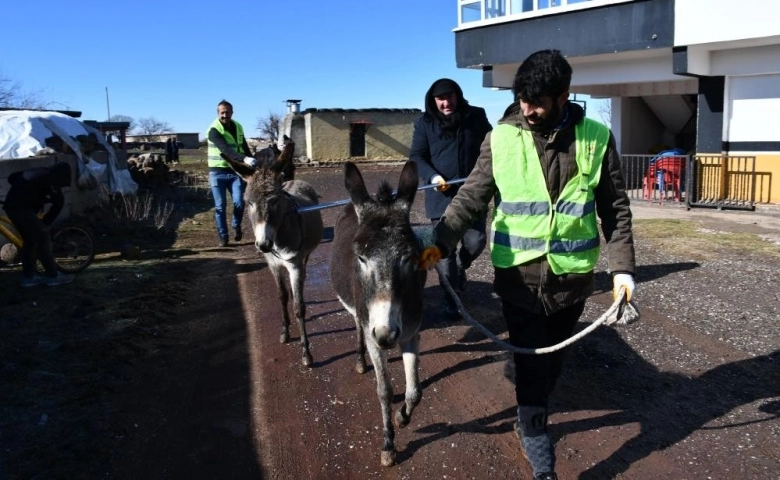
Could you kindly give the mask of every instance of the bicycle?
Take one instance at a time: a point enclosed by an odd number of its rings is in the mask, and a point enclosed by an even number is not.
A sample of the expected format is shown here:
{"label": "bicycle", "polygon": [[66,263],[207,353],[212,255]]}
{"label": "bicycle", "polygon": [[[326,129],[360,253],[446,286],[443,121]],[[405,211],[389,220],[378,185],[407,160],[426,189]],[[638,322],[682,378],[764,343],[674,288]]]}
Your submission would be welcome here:
{"label": "bicycle", "polygon": [[[95,255],[93,236],[88,230],[79,226],[65,223],[51,229],[50,234],[54,259],[58,270],[64,273],[79,273],[88,267],[94,259]],[[0,235],[4,236],[17,251],[10,254],[16,259],[23,245],[23,240],[16,230],[11,221],[6,215],[1,215],[0,220]]]}

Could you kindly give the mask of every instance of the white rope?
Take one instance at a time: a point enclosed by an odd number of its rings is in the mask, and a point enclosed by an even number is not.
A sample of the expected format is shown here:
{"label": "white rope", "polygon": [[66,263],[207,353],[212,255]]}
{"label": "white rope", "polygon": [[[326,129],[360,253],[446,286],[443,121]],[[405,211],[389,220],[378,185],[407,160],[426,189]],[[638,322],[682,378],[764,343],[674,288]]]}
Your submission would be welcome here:
{"label": "white rope", "polygon": [[454,300],[459,311],[466,321],[488,337],[488,338],[501,347],[510,352],[522,354],[537,355],[545,354],[557,351],[575,342],[591,332],[607,321],[610,316],[617,315],[619,309],[625,303],[626,293],[624,288],[620,289],[619,296],[606,312],[590,325],[581,331],[564,341],[552,346],[541,348],[525,348],[512,345],[496,336],[480,323],[473,319],[465,309],[459,297],[455,292],[449,282],[445,273],[438,262],[435,267],[440,279],[440,282]]}

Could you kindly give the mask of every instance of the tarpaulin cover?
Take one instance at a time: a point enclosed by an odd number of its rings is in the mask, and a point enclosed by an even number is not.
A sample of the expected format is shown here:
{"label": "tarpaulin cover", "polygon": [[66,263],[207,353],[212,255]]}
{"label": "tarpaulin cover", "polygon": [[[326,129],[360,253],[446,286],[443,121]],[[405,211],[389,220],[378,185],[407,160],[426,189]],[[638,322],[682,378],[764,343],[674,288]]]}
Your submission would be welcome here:
{"label": "tarpaulin cover", "polygon": [[[128,170],[118,168],[116,153],[111,145],[107,142],[102,133],[74,118],[58,112],[45,112],[18,110],[0,111],[0,161],[6,159],[27,158],[47,151],[46,139],[55,136],[63,140],[79,158],[79,179],[89,176],[96,176],[97,183],[107,185],[110,192],[128,194],[136,191],[137,185],[132,179]],[[109,160],[106,165],[97,162],[82,152],[77,136],[89,136],[91,132],[108,153]]]}

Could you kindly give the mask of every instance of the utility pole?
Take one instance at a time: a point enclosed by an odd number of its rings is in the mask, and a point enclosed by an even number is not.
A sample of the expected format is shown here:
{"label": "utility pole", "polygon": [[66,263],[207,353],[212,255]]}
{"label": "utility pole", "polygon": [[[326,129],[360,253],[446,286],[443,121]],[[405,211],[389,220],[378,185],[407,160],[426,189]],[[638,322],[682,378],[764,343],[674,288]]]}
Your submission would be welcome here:
{"label": "utility pole", "polygon": [[110,121],[111,117],[110,112],[109,99],[108,88],[106,87],[105,86],[106,98],[107,112],[108,116],[107,121]]}

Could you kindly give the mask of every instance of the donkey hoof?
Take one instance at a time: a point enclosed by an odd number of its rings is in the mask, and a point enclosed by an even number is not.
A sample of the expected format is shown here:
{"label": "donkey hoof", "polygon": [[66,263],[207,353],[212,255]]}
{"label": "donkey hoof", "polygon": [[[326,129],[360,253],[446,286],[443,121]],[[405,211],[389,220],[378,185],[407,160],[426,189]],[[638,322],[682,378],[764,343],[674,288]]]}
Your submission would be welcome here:
{"label": "donkey hoof", "polygon": [[393,466],[395,463],[396,452],[394,450],[388,451],[381,451],[381,462],[382,466],[386,467]]}
{"label": "donkey hoof", "polygon": [[307,367],[311,367],[313,363],[313,360],[311,355],[309,352],[305,352],[302,359],[303,365]]}
{"label": "donkey hoof", "polygon": [[355,371],[360,374],[362,374],[366,373],[367,369],[365,362],[357,362],[355,366]]}
{"label": "donkey hoof", "polygon": [[394,417],[394,423],[397,428],[403,428],[408,425],[410,420],[410,416],[405,415],[405,410],[403,406],[398,409]]}
{"label": "donkey hoof", "polygon": [[280,343],[288,343],[289,341],[289,334],[285,332],[280,337]]}

